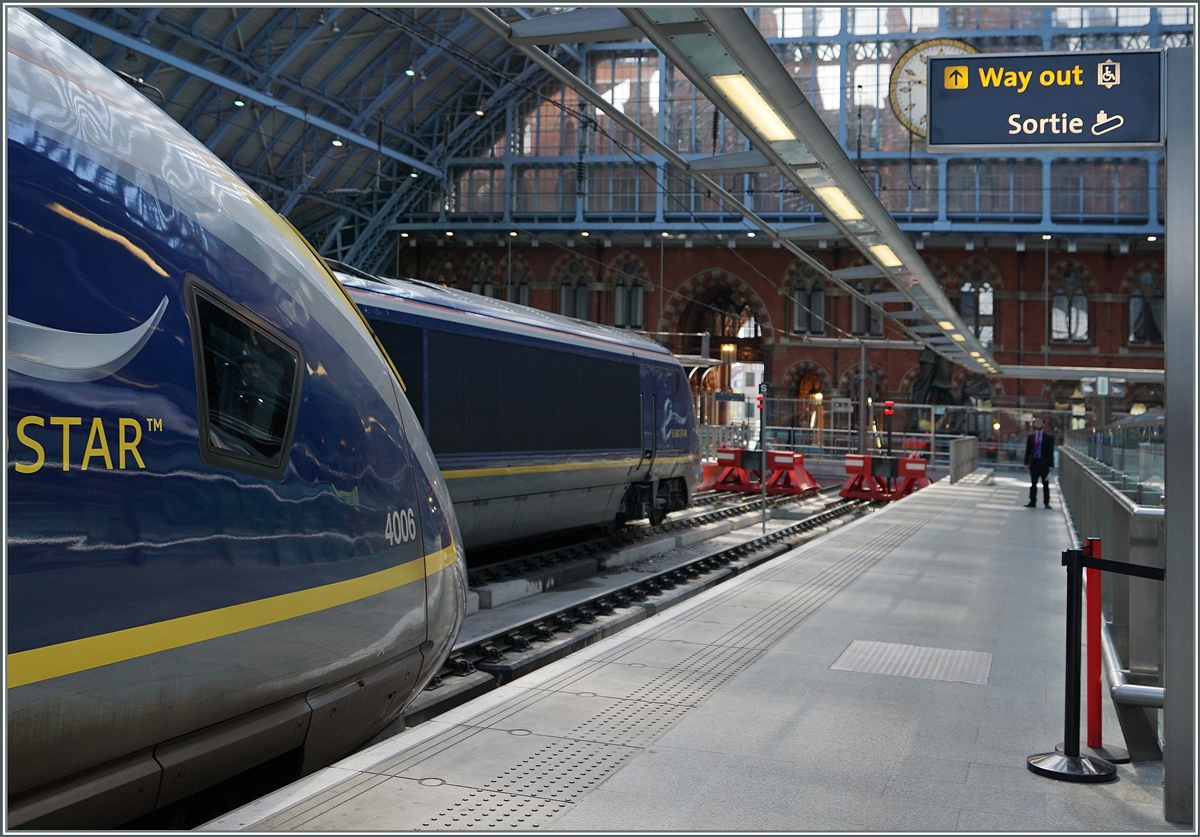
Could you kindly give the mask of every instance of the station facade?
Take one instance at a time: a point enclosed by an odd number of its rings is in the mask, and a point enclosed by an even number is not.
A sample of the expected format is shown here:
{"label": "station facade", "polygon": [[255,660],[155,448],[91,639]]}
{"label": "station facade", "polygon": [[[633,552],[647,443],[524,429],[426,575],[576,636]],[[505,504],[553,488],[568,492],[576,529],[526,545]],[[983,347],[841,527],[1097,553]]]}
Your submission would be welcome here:
{"label": "station facade", "polygon": [[[924,258],[944,291],[999,364],[1106,368],[1159,369],[1163,367],[1163,155],[1160,148],[1133,152],[1028,151],[931,153],[897,86],[908,61],[932,43],[986,53],[1155,49],[1192,43],[1191,8],[763,8],[751,9],[760,29],[824,121]],[[857,396],[858,345],[867,340],[870,394],[900,402],[927,401],[929,393],[913,391],[921,355],[889,322],[764,238],[737,215],[601,114],[554,85],[513,102],[502,119],[451,160],[448,179],[391,226],[395,250],[380,249],[376,267],[597,322],[652,332],[681,355],[700,352],[698,333],[708,331],[711,357],[761,363],[773,398]],[[750,146],[652,45],[636,42],[580,45],[577,57],[584,80],[689,160]],[[1091,411],[1095,401],[1078,380],[983,378],[954,367],[945,400],[963,405]],[[720,174],[718,181],[777,229],[824,219],[776,173]],[[1139,413],[1162,405],[1161,384],[1130,382],[1109,399],[1109,414]],[[799,242],[831,270],[865,264],[845,241],[833,237]],[[881,279],[858,283],[866,294],[890,290]],[[699,389],[728,386],[728,377],[707,376]]]}
{"label": "station facade", "polygon": [[[908,403],[919,367],[919,347],[902,346],[893,326],[781,249],[754,246],[664,247],[661,260],[659,248],[607,247],[602,244],[563,249],[545,246],[512,248],[510,275],[507,247],[438,248],[432,253],[403,250],[409,275],[607,324],[658,332],[681,354],[700,351],[700,333],[708,330],[714,359],[723,345],[736,345],[737,362],[762,363],[773,397],[806,397],[819,390],[828,397],[855,395],[859,340],[868,340],[871,397]],[[947,295],[983,338],[989,337],[999,364],[1109,367],[1117,378],[1120,368],[1162,368],[1163,257],[1161,248],[1139,242],[1122,254],[1112,245],[1098,252],[1068,252],[1066,239],[1018,252],[1011,240],[993,245],[985,240],[972,250],[948,247],[928,248],[922,254]],[[1086,400],[1077,382],[990,378],[971,387],[966,370],[955,369],[953,384],[998,407],[1067,409]],[[1160,384],[1130,384],[1117,410],[1137,413],[1163,405]],[[864,263],[852,250],[836,246],[813,252],[832,271]],[[885,290],[881,281],[865,291]]]}

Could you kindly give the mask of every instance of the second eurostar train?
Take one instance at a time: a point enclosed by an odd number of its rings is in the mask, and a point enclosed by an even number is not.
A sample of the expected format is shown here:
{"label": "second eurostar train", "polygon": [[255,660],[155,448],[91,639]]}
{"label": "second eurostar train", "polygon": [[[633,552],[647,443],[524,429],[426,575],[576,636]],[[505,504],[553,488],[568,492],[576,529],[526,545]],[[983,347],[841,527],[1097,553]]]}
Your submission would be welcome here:
{"label": "second eurostar train", "polygon": [[408,396],[422,423],[449,488],[470,561],[470,550],[582,527],[615,525],[645,517],[657,524],[670,512],[687,507],[700,477],[698,431],[686,375],[678,360],[659,344],[634,333],[416,280],[376,278],[334,263],[335,271],[367,318],[406,383]]}

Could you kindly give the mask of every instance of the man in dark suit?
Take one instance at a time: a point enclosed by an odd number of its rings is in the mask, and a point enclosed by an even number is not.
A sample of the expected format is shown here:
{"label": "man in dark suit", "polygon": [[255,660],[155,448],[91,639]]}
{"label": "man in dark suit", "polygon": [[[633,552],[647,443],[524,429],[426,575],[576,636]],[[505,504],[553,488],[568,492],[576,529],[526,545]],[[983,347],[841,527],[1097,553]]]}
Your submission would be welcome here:
{"label": "man in dark suit", "polygon": [[1036,507],[1037,484],[1040,477],[1042,483],[1044,504],[1046,508],[1050,508],[1050,493],[1048,478],[1054,466],[1054,436],[1044,429],[1044,420],[1039,417],[1034,420],[1034,429],[1027,439],[1024,466],[1031,474],[1031,484],[1027,506],[1031,508]]}

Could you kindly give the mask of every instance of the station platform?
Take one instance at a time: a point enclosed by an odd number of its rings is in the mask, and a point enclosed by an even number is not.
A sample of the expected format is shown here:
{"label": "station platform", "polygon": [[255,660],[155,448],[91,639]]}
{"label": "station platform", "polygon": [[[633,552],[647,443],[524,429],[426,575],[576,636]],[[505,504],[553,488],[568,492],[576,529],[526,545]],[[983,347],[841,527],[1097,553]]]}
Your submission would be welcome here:
{"label": "station platform", "polygon": [[[1026,508],[1027,482],[999,475],[989,484],[939,482],[547,666],[204,825],[205,830],[712,831],[955,831],[1164,831],[1172,827],[1162,819],[1162,763],[1120,764],[1116,781],[1098,786],[1060,782],[1030,773],[1026,757],[1053,749],[1063,736],[1065,577],[1059,554],[1072,544],[1062,509]],[[1105,698],[1105,744],[1123,746],[1115,714]]]}

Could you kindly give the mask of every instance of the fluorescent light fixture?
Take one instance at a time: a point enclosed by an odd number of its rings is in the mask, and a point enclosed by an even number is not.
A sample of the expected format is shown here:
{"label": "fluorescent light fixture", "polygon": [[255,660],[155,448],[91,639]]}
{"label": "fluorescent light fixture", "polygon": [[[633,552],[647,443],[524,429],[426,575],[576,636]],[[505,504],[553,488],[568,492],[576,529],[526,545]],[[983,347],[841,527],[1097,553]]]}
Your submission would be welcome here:
{"label": "fluorescent light fixture", "polygon": [[245,102],[240,99],[236,99],[233,101],[233,105],[240,108],[245,106]]}
{"label": "fluorescent light fixture", "polygon": [[583,237],[587,237],[591,234],[587,231],[581,231],[580,235]]}
{"label": "fluorescent light fixture", "polygon": [[768,141],[794,140],[796,137],[771,106],[747,78],[740,74],[712,76],[713,81],[723,93]]}
{"label": "fluorescent light fixture", "polygon": [[445,235],[448,237],[452,237],[454,236],[454,232],[452,231],[446,231]]}
{"label": "fluorescent light fixture", "polygon": [[1148,236],[1146,240],[1149,242],[1153,242],[1157,241],[1157,236]]}
{"label": "fluorescent light fixture", "polygon": [[475,110],[475,115],[480,117],[484,116],[484,111],[480,109]]}
{"label": "fluorescent light fixture", "polygon": [[400,234],[402,238],[407,238],[409,237],[409,233],[405,232],[403,232]]}
{"label": "fluorescent light fixture", "polygon": [[981,353],[975,351],[971,351],[973,352],[970,352],[970,356],[974,358],[979,358],[981,357]]}
{"label": "fluorescent light fixture", "polygon": [[419,176],[417,172],[410,172],[410,177],[413,178],[418,178]]}
{"label": "fluorescent light fixture", "polygon": [[519,234],[515,231],[510,231],[509,235],[511,236],[509,237],[517,237]]}
{"label": "fluorescent light fixture", "polygon": [[334,139],[331,144],[335,147],[342,147],[343,143],[340,139]]}
{"label": "fluorescent light fixture", "polygon": [[820,200],[824,203],[843,221],[850,221],[861,220],[863,216],[858,208],[850,201],[839,187],[835,186],[815,187],[814,192]]}
{"label": "fluorescent light fixture", "polygon": [[1042,234],[1042,239],[1047,241],[1051,240],[1052,236],[1049,234]]}
{"label": "fluorescent light fixture", "polygon": [[957,333],[952,333],[951,336],[955,341],[962,342],[966,339],[964,335]]}
{"label": "fluorescent light fixture", "polygon": [[953,322],[948,321],[939,321],[938,325],[944,329],[950,329],[954,328]]}
{"label": "fluorescent light fixture", "polygon": [[413,69],[406,69],[405,71],[405,75],[409,77],[413,77],[417,74],[416,73]]}
{"label": "fluorescent light fixture", "polygon": [[749,238],[754,238],[756,235],[756,233],[751,231],[747,234]]}
{"label": "fluorescent light fixture", "polygon": [[661,233],[661,237],[664,238],[668,238],[670,237],[670,233],[665,231]]}
{"label": "fluorescent light fixture", "polygon": [[885,244],[879,244],[870,247],[871,252],[887,267],[897,267],[902,266],[902,262],[896,255],[889,245]]}

